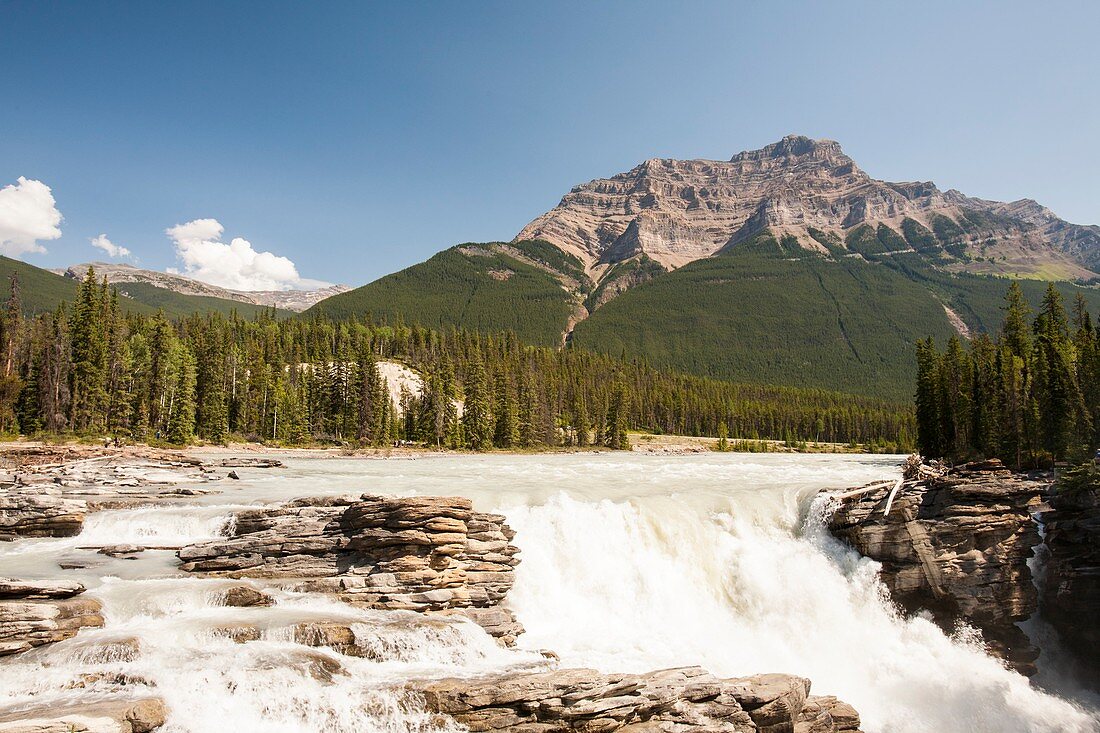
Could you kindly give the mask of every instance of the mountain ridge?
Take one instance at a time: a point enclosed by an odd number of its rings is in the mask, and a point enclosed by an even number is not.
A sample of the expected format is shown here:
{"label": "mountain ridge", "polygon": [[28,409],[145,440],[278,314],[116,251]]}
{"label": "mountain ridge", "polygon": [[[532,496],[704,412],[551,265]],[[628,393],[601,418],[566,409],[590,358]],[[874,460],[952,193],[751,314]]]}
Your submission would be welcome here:
{"label": "mountain ridge", "polygon": [[217,298],[256,306],[271,307],[297,312],[303,311],[320,301],[351,289],[345,285],[334,285],[313,290],[255,291],[238,291],[214,285],[182,275],[145,269],[124,263],[93,262],[74,265],[67,268],[51,270],[56,274],[75,280],[82,280],[89,267],[93,267],[98,275],[125,292],[127,284],[141,284],[172,291],[181,295]]}
{"label": "mountain ridge", "polygon": [[[937,216],[947,217],[961,229],[960,242],[981,252],[958,258],[957,269],[976,272],[1036,274],[1042,265],[1055,268],[1064,279],[1100,278],[1100,227],[1069,224],[1029,198],[1014,202],[998,202],[966,196],[955,190],[942,191],[931,181],[890,182],[872,178],[844,153],[838,142],[791,135],[758,150],[739,152],[728,161],[651,158],[624,173],[574,186],[554,208],[533,220],[517,234],[515,240],[542,239],[582,259],[597,281],[609,265],[643,253],[669,270],[733,246],[766,229],[780,236],[794,236],[805,249],[821,251],[825,249],[808,231],[810,227],[841,237],[862,224],[885,224],[898,231],[907,218],[931,231]],[[965,221],[968,209],[996,220],[978,225]],[[996,248],[989,245],[990,231],[999,224]]]}
{"label": "mountain ridge", "polygon": [[367,315],[433,327],[462,326],[480,330],[514,330],[522,341],[544,345],[570,345],[710,377],[844,391],[900,399],[911,395],[914,340],[932,334],[939,341],[993,330],[999,325],[1006,280],[1002,276],[1020,277],[1027,299],[1037,305],[1047,281],[1059,281],[1064,297],[1084,296],[1092,309],[1100,307],[1100,289],[1072,284],[1100,282],[1100,227],[1071,224],[1031,199],[999,203],[939,188],[932,181],[886,182],[869,176],[833,141],[790,136],[758,150],[740,152],[727,161],[650,159],[624,173],[574,186],[555,207],[533,220],[509,243],[463,244],[443,251],[424,262],[324,301],[308,311],[342,317]]}

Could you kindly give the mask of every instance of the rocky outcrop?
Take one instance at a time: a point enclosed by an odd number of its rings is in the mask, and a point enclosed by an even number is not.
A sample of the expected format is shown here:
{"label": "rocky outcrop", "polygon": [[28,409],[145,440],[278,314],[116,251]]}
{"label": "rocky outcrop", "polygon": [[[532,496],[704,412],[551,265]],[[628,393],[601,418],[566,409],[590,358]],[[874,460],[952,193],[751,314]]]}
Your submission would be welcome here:
{"label": "rocky outcrop", "polygon": [[823,733],[858,730],[860,719],[852,708],[831,698],[811,698],[809,679],[774,673],[739,679],[718,679],[701,668],[689,667],[640,674],[603,674],[587,669],[569,669],[546,672],[514,673],[475,679],[448,679],[415,684],[410,687],[423,698],[429,710],[453,718],[473,731],[521,731],[525,733],[550,733],[560,731],[684,731],[709,732]]}
{"label": "rocky outcrop", "polygon": [[1085,681],[1095,689],[1100,689],[1100,598],[1100,492],[1095,489],[1083,489],[1076,491],[1056,494],[1049,499],[1050,510],[1042,514],[1048,558],[1044,571],[1041,610],[1043,616],[1058,630],[1067,648],[1074,652],[1084,673]]}
{"label": "rocky outcrop", "polygon": [[163,726],[167,716],[167,710],[163,702],[157,698],[107,700],[82,704],[48,705],[8,713],[0,712],[0,733],[149,733]]}
{"label": "rocky outcrop", "polygon": [[347,285],[329,285],[315,289],[302,290],[241,291],[221,287],[178,274],[143,269],[122,263],[93,262],[74,265],[56,272],[74,280],[83,280],[89,268],[93,267],[99,279],[105,278],[123,294],[127,294],[127,283],[150,285],[185,295],[211,297],[299,312],[324,299],[349,290]]}
{"label": "rocky outcrop", "polygon": [[86,501],[64,498],[60,490],[48,487],[16,487],[0,490],[0,540],[10,540],[22,537],[69,537],[78,535],[81,531],[87,510]]}
{"label": "rocky outcrop", "polygon": [[77,582],[61,580],[53,581],[28,581],[0,578],[0,656],[23,652],[39,646],[73,637],[82,628],[103,626],[104,620],[100,613],[102,607],[96,599],[76,597],[84,592],[84,586]]}
{"label": "rocky outcrop", "polygon": [[[778,238],[793,236],[803,248],[825,254],[828,250],[811,230],[829,235],[842,247],[848,233],[863,225],[891,227],[900,240],[909,238],[902,225],[907,218],[929,235],[941,232],[955,244],[980,248],[981,254],[1005,258],[1018,271],[1037,271],[1038,263],[1055,264],[1072,277],[1090,277],[1100,259],[1100,228],[1070,225],[1029,200],[1006,204],[967,197],[955,191],[942,191],[932,182],[893,183],[874,179],[845,154],[837,142],[792,135],[761,149],[739,153],[727,161],[649,159],[630,171],[576,186],[553,209],[525,226],[515,240],[544,239],[582,260],[587,267],[618,262],[643,254],[671,269],[735,246],[767,228]],[[959,258],[953,267],[982,269],[982,263]]]}
{"label": "rocky outcrop", "polygon": [[226,576],[295,580],[301,589],[333,593],[350,602],[370,608],[465,614],[503,640],[512,641],[521,630],[509,613],[496,607],[513,584],[518,549],[510,542],[514,535],[502,516],[474,511],[468,499],[453,497],[412,497],[398,498],[364,495],[360,498],[301,499],[282,506],[240,512],[235,517],[233,534],[228,538],[185,547],[178,552],[184,571]]}
{"label": "rocky outcrop", "polygon": [[1027,619],[1037,610],[1038,597],[1027,562],[1040,538],[1031,514],[1050,483],[1015,475],[995,460],[964,465],[943,474],[905,482],[898,490],[887,514],[886,509],[893,487],[892,482],[842,500],[829,524],[830,531],[862,554],[882,563],[881,578],[896,602],[908,611],[929,610],[944,629],[951,630],[961,621],[979,629],[991,651],[1023,673],[1032,675],[1038,652],[1016,623]]}

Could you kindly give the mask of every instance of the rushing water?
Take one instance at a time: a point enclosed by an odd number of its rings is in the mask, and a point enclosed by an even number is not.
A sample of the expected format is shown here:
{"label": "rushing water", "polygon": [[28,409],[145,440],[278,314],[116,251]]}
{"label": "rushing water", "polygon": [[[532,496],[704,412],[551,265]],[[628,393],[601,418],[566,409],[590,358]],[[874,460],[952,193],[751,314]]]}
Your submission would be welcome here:
{"label": "rushing water", "polygon": [[[1043,692],[987,655],[964,628],[951,639],[926,619],[896,615],[876,577],[876,564],[856,556],[822,531],[823,502],[814,498],[820,488],[842,488],[896,475],[897,458],[862,456],[711,455],[660,457],[626,454],[530,456],[452,456],[405,460],[290,458],[286,470],[237,469],[243,480],[219,483],[224,492],[173,505],[93,513],[77,538],[20,542],[0,547],[0,574],[27,577],[77,577],[105,604],[106,627],[0,664],[0,706],[81,699],[122,688],[140,693],[153,686],[171,708],[169,731],[399,731],[440,729],[392,688],[404,679],[476,674],[542,665],[541,648],[557,651],[563,665],[631,672],[697,663],[724,677],[780,670],[810,677],[816,693],[837,695],[859,709],[867,731],[932,732],[1097,731],[1096,711]],[[136,560],[110,559],[83,548],[108,543],[172,546],[219,536],[235,509],[301,496],[362,493],[468,495],[479,509],[501,511],[516,530],[522,559],[508,603],[527,629],[518,650],[502,650],[478,627],[470,623],[413,624],[404,615],[361,611],[321,598],[279,591],[274,609],[244,609],[219,606],[219,591],[227,582],[179,576],[172,550],[149,550]],[[285,630],[297,622],[328,620],[352,624],[361,642],[378,649],[377,659],[353,659],[296,644]],[[260,625],[262,639],[238,645],[218,630],[236,624]],[[92,565],[62,571],[57,565]]]}

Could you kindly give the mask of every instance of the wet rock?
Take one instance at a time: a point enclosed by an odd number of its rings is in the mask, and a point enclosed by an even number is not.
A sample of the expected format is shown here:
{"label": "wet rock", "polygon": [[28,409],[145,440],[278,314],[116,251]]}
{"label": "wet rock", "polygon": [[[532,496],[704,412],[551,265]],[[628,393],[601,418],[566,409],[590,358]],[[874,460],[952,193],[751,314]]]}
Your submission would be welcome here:
{"label": "wet rock", "polygon": [[88,507],[84,501],[64,498],[59,490],[46,487],[15,487],[0,490],[0,536],[10,539],[22,537],[69,537],[78,535],[81,531]]}
{"label": "wet rock", "polygon": [[0,656],[24,652],[38,646],[74,637],[81,628],[103,626],[104,620],[100,614],[101,605],[96,599],[76,597],[85,590],[81,584],[68,581],[23,581],[11,579],[0,579]]}
{"label": "wet rock", "polygon": [[238,474],[234,471],[230,470],[227,475],[227,478],[234,480],[239,480],[240,478]]}
{"label": "wet rock", "polygon": [[[392,610],[441,611],[452,609],[486,609],[495,607],[512,587],[519,549],[510,543],[514,535],[502,516],[474,511],[468,499],[453,497],[384,497],[366,494],[359,498],[335,497],[300,499],[278,507],[243,511],[236,515],[233,536],[185,547],[178,552],[184,570],[231,577],[300,579],[299,589],[332,593],[363,607]],[[503,611],[497,614],[475,614],[503,639],[513,639],[522,629]]]}
{"label": "wet rock", "polygon": [[235,457],[214,461],[209,465],[225,468],[280,468],[285,465],[279,460],[269,458],[249,457]]}
{"label": "wet rock", "polygon": [[808,680],[787,675],[767,675],[738,679],[719,679],[698,667],[656,671],[639,675],[600,673],[585,669],[513,673],[477,679],[449,679],[411,684],[409,688],[421,695],[430,711],[450,717],[474,731],[632,731],[636,733],[666,731],[791,733],[806,730],[811,722],[823,733],[854,729],[840,727],[830,713],[831,707],[848,708],[830,698],[817,698],[807,710]]}
{"label": "wet rock", "polygon": [[852,706],[831,696],[809,696],[804,704],[795,728],[795,733],[831,733],[831,731],[849,731],[858,732],[861,724],[860,716]]}
{"label": "wet rock", "polygon": [[1027,562],[1040,538],[1031,514],[1050,483],[1008,472],[998,460],[963,465],[941,475],[936,471],[926,472],[924,478],[906,481],[896,495],[888,515],[884,512],[893,486],[889,484],[843,501],[828,524],[831,533],[882,565],[881,578],[895,601],[907,611],[928,610],[945,630],[952,631],[960,620],[979,629],[990,650],[1023,674],[1034,674],[1038,652],[1016,623],[1028,619],[1037,609],[1038,597]]}
{"label": "wet rock", "polygon": [[262,632],[258,627],[250,625],[237,625],[235,626],[224,626],[216,628],[212,630],[215,635],[222,636],[230,639],[236,643],[246,643],[262,639]]}
{"label": "wet rock", "polygon": [[231,607],[247,607],[270,606],[275,603],[274,599],[268,594],[264,592],[247,585],[234,586],[225,591],[223,598],[224,605]]}
{"label": "wet rock", "polygon": [[116,558],[135,559],[136,555],[145,552],[145,547],[132,544],[120,544],[118,545],[111,545],[105,546],[99,549],[97,553]]}
{"label": "wet rock", "polygon": [[1100,610],[1100,491],[1083,489],[1075,492],[1057,493],[1049,499],[1050,510],[1042,515],[1045,531],[1045,543],[1049,554],[1044,573],[1041,613],[1060,634],[1066,646],[1075,656],[1083,673],[1083,680],[1095,689],[1100,690]]}
{"label": "wet rock", "polygon": [[162,700],[156,698],[108,700],[83,704],[59,705],[45,705],[41,707],[9,712],[0,711],[0,733],[150,733],[163,725],[167,716],[167,709]]}
{"label": "wet rock", "polygon": [[0,599],[59,599],[70,598],[84,592],[85,587],[77,581],[59,579],[55,580],[23,580],[8,578],[0,578]]}

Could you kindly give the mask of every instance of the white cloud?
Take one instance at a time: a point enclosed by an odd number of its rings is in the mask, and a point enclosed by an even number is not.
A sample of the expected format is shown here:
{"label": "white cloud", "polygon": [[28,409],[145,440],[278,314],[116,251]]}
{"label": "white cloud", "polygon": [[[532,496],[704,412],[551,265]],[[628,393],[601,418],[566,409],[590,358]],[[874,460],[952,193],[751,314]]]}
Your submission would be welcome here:
{"label": "white cloud", "polygon": [[288,258],[254,250],[250,242],[242,238],[234,238],[227,244],[220,240],[224,229],[216,219],[198,219],[166,229],[166,233],[174,242],[178,259],[183,263],[183,269],[169,268],[169,273],[185,275],[215,285],[237,290],[285,290],[303,286],[303,282],[293,262]]}
{"label": "white cloud", "polygon": [[131,256],[131,251],[122,246],[114,244],[105,234],[101,234],[89,240],[92,246],[102,250],[111,258],[126,258]]}
{"label": "white cloud", "polygon": [[19,177],[16,184],[8,185],[0,189],[0,253],[14,257],[27,253],[44,253],[47,249],[39,244],[39,240],[54,240],[61,236],[60,225],[62,218],[50,188],[42,182]]}

